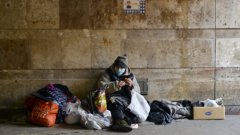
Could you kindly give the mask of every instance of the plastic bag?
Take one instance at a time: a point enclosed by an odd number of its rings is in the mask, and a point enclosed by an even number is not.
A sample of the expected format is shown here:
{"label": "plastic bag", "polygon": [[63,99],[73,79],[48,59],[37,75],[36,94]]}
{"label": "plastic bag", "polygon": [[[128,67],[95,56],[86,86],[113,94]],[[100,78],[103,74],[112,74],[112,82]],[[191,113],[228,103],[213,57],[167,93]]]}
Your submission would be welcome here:
{"label": "plastic bag", "polygon": [[87,112],[82,108],[81,107],[81,103],[68,103],[63,107],[64,109],[64,110],[67,114],[67,115],[64,120],[67,124],[75,124],[79,123],[88,129],[92,129],[97,130],[105,128],[110,126],[112,122],[111,118],[111,114],[110,111],[107,110],[101,114],[103,114],[103,116],[96,114],[92,114]]}
{"label": "plastic bag", "polygon": [[106,111],[107,110],[107,106],[106,95],[105,90],[100,90],[99,92],[98,90],[95,96],[95,105],[99,113],[102,113]]}

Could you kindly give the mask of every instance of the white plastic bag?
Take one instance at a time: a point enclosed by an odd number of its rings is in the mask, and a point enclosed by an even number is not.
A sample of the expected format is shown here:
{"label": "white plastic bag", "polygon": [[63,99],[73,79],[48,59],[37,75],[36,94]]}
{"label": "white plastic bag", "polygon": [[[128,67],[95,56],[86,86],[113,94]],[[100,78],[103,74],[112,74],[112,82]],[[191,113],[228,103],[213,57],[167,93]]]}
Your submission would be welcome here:
{"label": "white plastic bag", "polygon": [[218,107],[223,105],[223,101],[222,98],[219,98],[215,100],[208,99],[200,102],[201,103],[205,104],[204,105],[204,107]]}
{"label": "white plastic bag", "polygon": [[132,113],[136,115],[139,119],[141,123],[142,122],[146,120],[150,111],[150,107],[148,103],[147,102],[144,97],[137,92],[136,91],[132,91],[132,96],[130,105],[128,107]]}
{"label": "white plastic bag", "polygon": [[69,102],[67,103],[63,106],[63,111],[66,112],[67,115],[64,120],[66,124],[76,124],[80,122],[80,116],[78,112],[78,106],[80,106],[80,102],[73,103]]}
{"label": "white plastic bag", "polygon": [[67,103],[63,108],[67,115],[64,120],[66,124],[75,124],[79,123],[88,129],[92,129],[97,130],[109,127],[110,126],[112,122],[111,118],[111,114],[109,110],[107,110],[102,114],[105,116],[103,116],[96,114],[92,114],[88,113],[83,109],[81,107],[80,101],[79,103]]}

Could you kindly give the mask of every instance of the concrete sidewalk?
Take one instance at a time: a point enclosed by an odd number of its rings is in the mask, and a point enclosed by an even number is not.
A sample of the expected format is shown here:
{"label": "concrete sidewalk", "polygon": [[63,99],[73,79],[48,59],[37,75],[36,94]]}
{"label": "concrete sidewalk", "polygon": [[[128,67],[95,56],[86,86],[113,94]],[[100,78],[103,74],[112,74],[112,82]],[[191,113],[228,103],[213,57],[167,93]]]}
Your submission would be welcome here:
{"label": "concrete sidewalk", "polygon": [[[188,119],[177,120],[170,124],[166,126],[160,125],[154,125],[153,123],[145,122],[139,125],[139,128],[134,130],[127,134],[138,135],[194,135],[240,135],[240,116],[236,115],[228,115],[225,120],[186,120]],[[48,128],[44,127],[39,127],[32,125],[27,124],[20,120],[15,122],[5,121],[0,123],[0,134],[3,135],[77,135],[81,134],[88,135],[106,135],[123,134],[127,133],[119,133],[107,130],[108,129],[100,130],[88,130],[84,129],[79,125],[73,125],[57,124],[53,127]]]}

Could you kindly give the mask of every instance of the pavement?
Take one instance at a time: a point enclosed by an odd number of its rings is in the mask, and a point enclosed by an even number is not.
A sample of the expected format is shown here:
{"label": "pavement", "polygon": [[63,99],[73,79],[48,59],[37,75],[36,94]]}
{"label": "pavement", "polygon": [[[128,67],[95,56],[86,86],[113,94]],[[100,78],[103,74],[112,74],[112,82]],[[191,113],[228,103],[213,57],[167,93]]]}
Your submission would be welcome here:
{"label": "pavement", "polygon": [[192,120],[184,119],[174,120],[171,124],[165,125],[156,125],[150,122],[146,122],[139,124],[139,128],[132,131],[128,133],[122,133],[114,132],[110,130],[106,129],[100,130],[89,130],[85,129],[80,125],[75,125],[57,124],[53,127],[41,127],[33,125],[26,123],[26,116],[16,116],[9,119],[0,118],[0,135],[77,135],[81,134],[86,135],[114,135],[119,134],[142,135],[198,135],[240,135],[240,115],[226,115],[225,120]]}

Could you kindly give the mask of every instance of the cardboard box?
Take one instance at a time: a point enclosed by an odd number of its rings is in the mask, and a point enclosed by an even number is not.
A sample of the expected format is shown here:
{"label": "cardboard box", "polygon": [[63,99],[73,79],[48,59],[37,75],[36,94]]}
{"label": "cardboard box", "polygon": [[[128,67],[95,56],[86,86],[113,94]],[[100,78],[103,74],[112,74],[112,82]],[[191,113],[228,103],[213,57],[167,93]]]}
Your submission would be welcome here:
{"label": "cardboard box", "polygon": [[205,120],[210,119],[214,120],[212,119],[217,119],[221,120],[225,119],[225,107],[194,107],[193,110],[194,111],[193,118],[196,120]]}

